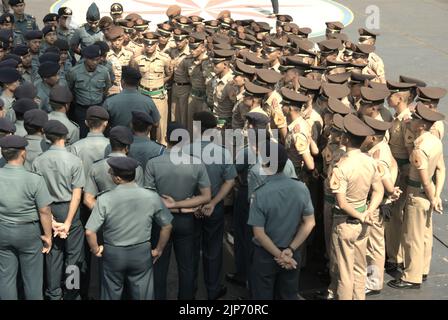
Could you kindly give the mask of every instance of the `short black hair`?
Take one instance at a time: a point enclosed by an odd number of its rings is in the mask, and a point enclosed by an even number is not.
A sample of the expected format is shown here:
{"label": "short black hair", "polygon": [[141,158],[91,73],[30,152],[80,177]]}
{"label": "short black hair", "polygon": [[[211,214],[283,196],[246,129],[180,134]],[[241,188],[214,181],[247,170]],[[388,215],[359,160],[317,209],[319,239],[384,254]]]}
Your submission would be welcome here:
{"label": "short black hair", "polygon": [[96,119],[89,119],[91,120],[86,120],[88,128],[92,129],[96,129],[100,127],[103,123],[107,121],[108,120]]}
{"label": "short black hair", "polygon": [[55,134],[45,133],[46,138],[53,144],[54,143],[59,140],[63,139],[65,140],[67,139],[67,135],[59,135]]}
{"label": "short black hair", "polygon": [[350,141],[351,146],[352,146],[355,148],[360,148],[364,141],[365,141],[366,137],[362,136],[357,136],[352,134],[348,132],[346,134]]}
{"label": "short black hair", "polygon": [[109,138],[112,151],[121,150],[125,149],[125,148],[129,146],[126,144],[124,144],[113,138]]}
{"label": "short black hair", "polygon": [[25,149],[7,148],[2,148],[1,153],[3,157],[6,161],[10,161],[15,160],[18,158],[20,152]]}
{"label": "short black hair", "polygon": [[136,132],[143,133],[148,131],[152,126],[153,125],[148,124],[148,123],[135,118],[133,118],[132,121],[132,128],[134,132]]}
{"label": "short black hair", "polygon": [[54,109],[52,110],[59,110],[65,107],[65,104],[58,103],[58,102],[51,101],[49,102],[50,106]]}
{"label": "short black hair", "polygon": [[124,180],[128,182],[135,180],[136,172],[136,170],[130,171],[124,171],[116,170],[112,169],[112,174],[115,176],[119,177]]}
{"label": "short black hair", "polygon": [[129,77],[124,78],[124,76],[122,79],[126,85],[134,87],[136,87],[140,84],[140,80],[135,78]]}
{"label": "short black hair", "polygon": [[42,131],[42,128],[40,127],[33,126],[25,123],[24,126],[25,129],[28,134],[29,135],[33,135],[37,133]]}

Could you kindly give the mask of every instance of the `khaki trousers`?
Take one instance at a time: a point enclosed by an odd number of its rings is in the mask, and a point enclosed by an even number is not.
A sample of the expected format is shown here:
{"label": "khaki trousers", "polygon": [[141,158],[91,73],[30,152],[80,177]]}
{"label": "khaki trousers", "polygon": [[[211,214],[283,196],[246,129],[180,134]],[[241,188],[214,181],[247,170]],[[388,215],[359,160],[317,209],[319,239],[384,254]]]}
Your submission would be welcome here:
{"label": "khaki trousers", "polygon": [[333,216],[333,222],[332,243],[334,247],[338,272],[337,291],[337,300],[365,300],[365,296],[367,269],[366,257],[368,234],[369,229],[367,225],[363,224],[350,224],[346,222],[348,216]]}
{"label": "khaki trousers", "polygon": [[367,275],[366,288],[372,290],[382,290],[383,286],[384,276],[385,254],[384,224],[384,220],[381,214],[379,208],[373,212],[373,224],[369,228],[369,233],[367,245]]}
{"label": "khaki trousers", "polygon": [[188,105],[188,101],[191,90],[191,85],[186,85],[180,86],[174,83],[172,90],[171,113],[171,120],[182,124],[186,126],[187,124]]}
{"label": "khaki trousers", "polygon": [[414,283],[422,283],[422,274],[429,274],[432,254],[433,235],[432,224],[432,212],[430,209],[430,203],[423,191],[417,188],[408,187],[408,194],[405,211],[403,225],[403,237],[404,261],[405,270],[402,276],[402,280]]}
{"label": "khaki trousers", "polygon": [[403,263],[403,251],[401,242],[402,238],[402,231],[403,217],[404,209],[406,201],[406,190],[407,186],[406,181],[408,175],[409,169],[409,164],[400,167],[396,185],[399,186],[403,193],[399,199],[393,203],[391,209],[392,213],[389,221],[385,223],[385,235],[386,251],[389,262],[394,263]]}
{"label": "khaki trousers", "polygon": [[159,125],[157,128],[157,141],[162,144],[166,145],[166,134],[167,130],[168,114],[168,104],[167,97],[165,94],[164,96],[157,97],[159,96],[153,97],[151,97],[153,100],[159,113],[161,118],[160,119]]}

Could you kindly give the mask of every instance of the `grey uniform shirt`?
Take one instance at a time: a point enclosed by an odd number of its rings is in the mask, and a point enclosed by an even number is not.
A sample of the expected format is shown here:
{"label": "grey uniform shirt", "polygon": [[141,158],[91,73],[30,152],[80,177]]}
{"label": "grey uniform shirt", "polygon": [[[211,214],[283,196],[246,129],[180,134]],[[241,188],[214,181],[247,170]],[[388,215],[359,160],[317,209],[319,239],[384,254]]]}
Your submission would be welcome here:
{"label": "grey uniform shirt", "polygon": [[[205,165],[199,161],[199,163],[193,163],[193,157],[185,153],[174,152],[170,150],[166,150],[164,154],[148,161],[145,172],[145,186],[155,188],[159,194],[169,195],[176,201],[178,201],[193,197],[197,193],[199,189],[210,187],[210,182]],[[176,163],[170,160],[171,155],[176,159]]]}
{"label": "grey uniform shirt", "polygon": [[74,122],[69,119],[65,113],[56,111],[52,111],[48,116],[49,120],[57,120],[64,124],[68,130],[66,145],[69,146],[78,141],[80,137],[80,133],[79,126]]}
{"label": "grey uniform shirt", "polygon": [[22,166],[17,166],[6,164],[0,171],[0,222],[19,223],[24,223],[38,221],[39,216],[38,210],[48,206],[52,201],[43,177],[37,174],[28,171]]}
{"label": "grey uniform shirt", "polygon": [[78,47],[80,45],[82,50],[83,49],[89,45],[93,45],[96,41],[104,41],[104,36],[103,32],[99,29],[96,31],[94,31],[86,24],[75,30],[75,31],[71,37],[70,41],[69,43],[71,47],[74,46]]}
{"label": "grey uniform shirt", "polygon": [[89,172],[94,162],[98,161],[104,158],[105,148],[109,144],[109,140],[101,133],[95,133],[89,132],[85,138],[80,140],[76,142],[70,146],[70,152],[79,157],[82,161],[84,169],[84,172],[87,178]]}
{"label": "grey uniform shirt", "polygon": [[138,111],[148,113],[153,119],[155,123],[160,122],[160,115],[153,101],[150,97],[143,95],[136,90],[125,89],[120,93],[110,97],[105,101],[103,106],[108,112],[110,116],[109,122],[111,127],[114,127],[120,125],[129,127],[132,120],[132,111]]}
{"label": "grey uniform shirt", "polygon": [[73,189],[78,188],[83,188],[85,184],[85,177],[81,160],[77,157],[69,152],[63,147],[51,146],[48,151],[47,151],[35,159],[32,165],[32,171],[41,174],[44,178],[46,182],[53,202],[67,202],[71,201]]}
{"label": "grey uniform shirt", "polygon": [[28,144],[26,147],[26,159],[24,165],[27,170],[31,170],[33,161],[50,147],[49,146],[43,136],[37,135],[26,135],[25,138],[27,140]]}
{"label": "grey uniform shirt", "polygon": [[75,66],[66,74],[66,78],[68,86],[73,93],[76,103],[83,106],[102,105],[105,96],[111,85],[111,81],[109,72],[105,66],[98,65],[94,72],[89,72],[86,68],[84,62]]}
{"label": "grey uniform shirt", "polygon": [[228,150],[221,146],[209,141],[196,141],[185,147],[184,151],[197,158],[202,159],[207,171],[211,184],[212,197],[216,196],[225,181],[235,179],[237,176],[237,171],[232,161],[230,153]]}
{"label": "grey uniform shirt", "polygon": [[[106,160],[111,157],[126,157],[126,154],[114,152],[110,154],[106,158],[94,163],[91,168],[87,176],[86,187],[85,185],[84,191],[95,196],[102,192],[110,190],[115,189],[116,185],[113,181],[112,177],[109,173],[110,167]],[[136,174],[135,181],[139,186],[143,186],[143,169],[139,166],[136,170]]]}
{"label": "grey uniform shirt", "polygon": [[4,104],[3,110],[5,111],[5,118],[9,120],[13,123],[14,123],[16,119],[14,110],[12,109],[12,105],[16,98],[7,96],[3,93],[2,94],[0,97],[3,100]]}
{"label": "grey uniform shirt", "polygon": [[[302,182],[290,178],[281,173],[267,177],[264,184],[254,191],[252,197],[250,207],[248,222],[249,226],[263,227],[266,233],[277,247],[282,248],[288,247],[296,235],[303,216],[314,215],[314,210],[309,192],[306,186]],[[254,239],[255,244],[259,245]]]}
{"label": "grey uniform shirt", "polygon": [[115,246],[127,246],[134,245],[150,241],[151,237],[151,232],[153,221],[162,226],[170,224],[173,218],[170,212],[163,204],[159,196],[155,191],[139,187],[135,182],[118,185],[114,190],[103,193],[98,198],[86,226],[86,229],[96,232],[102,227],[104,240],[104,244]]}
{"label": "grey uniform shirt", "polygon": [[34,85],[37,90],[37,98],[39,98],[40,102],[39,108],[44,111],[48,113],[52,111],[52,109],[49,103],[49,97],[51,89],[51,87],[45,83],[44,83],[42,79],[41,79],[34,81]]}
{"label": "grey uniform shirt", "polygon": [[146,169],[146,165],[149,160],[158,156],[162,155],[165,149],[163,145],[153,141],[147,137],[134,136],[134,140],[130,147],[129,153],[129,157],[133,158],[139,162],[141,167]]}

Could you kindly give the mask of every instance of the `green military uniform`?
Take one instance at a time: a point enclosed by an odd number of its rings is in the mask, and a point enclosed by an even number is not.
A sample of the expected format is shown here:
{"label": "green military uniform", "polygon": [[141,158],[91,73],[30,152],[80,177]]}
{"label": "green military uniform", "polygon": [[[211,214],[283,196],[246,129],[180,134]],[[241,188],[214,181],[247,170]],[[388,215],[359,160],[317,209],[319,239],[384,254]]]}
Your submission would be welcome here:
{"label": "green military uniform", "polygon": [[[109,154],[106,158],[96,162],[92,165],[87,177],[86,186],[85,184],[84,192],[96,196],[100,193],[106,191],[114,189],[116,186],[112,179],[111,175],[109,174],[109,170],[110,166],[107,162],[107,159],[113,157],[127,157],[122,153],[114,152]],[[140,166],[136,170],[136,176],[135,181],[139,186],[143,186],[143,170]]]}
{"label": "green military uniform", "polygon": [[26,135],[25,138],[27,140],[28,144],[26,148],[26,159],[24,165],[24,166],[27,170],[31,170],[32,164],[36,158],[46,151],[47,151],[49,147],[47,142],[46,141],[43,136],[39,135],[35,134],[37,135]]}
{"label": "green military uniform", "polygon": [[158,194],[153,190],[141,188],[135,182],[119,185],[113,190],[100,194],[85,228],[96,232],[102,227],[104,241],[103,268],[101,291],[101,300],[120,300],[122,295],[124,282],[126,282],[131,298],[135,300],[153,300],[153,274],[150,239],[152,226],[154,222],[162,226],[170,224],[173,218],[168,209],[163,205]]}
{"label": "green military uniform", "polygon": [[[200,188],[206,188],[210,186],[210,182],[205,165],[201,164],[194,164],[192,157],[184,153],[178,154],[172,154],[171,150],[166,150],[164,154],[148,161],[145,172],[145,185],[156,189],[159,194],[163,194],[171,196],[176,201],[193,197]],[[172,236],[154,269],[155,275],[155,298],[158,300],[166,300],[167,296],[167,277],[171,253],[171,248],[173,245],[178,265],[179,283],[178,299],[193,299],[194,295],[194,268],[195,264],[192,258],[194,254],[194,218],[192,214],[174,214]],[[175,157],[179,156],[180,164],[173,163],[170,158],[171,154]],[[156,233],[153,237],[153,244],[157,243],[159,228],[154,228]]]}
{"label": "green military uniform", "polygon": [[134,136],[134,142],[130,145],[129,157],[133,158],[138,161],[141,167],[145,168],[148,161],[153,158],[162,155],[165,149],[164,146],[158,143],[153,141],[149,137]]}
{"label": "green military uniform", "polygon": [[119,125],[129,127],[132,119],[132,111],[139,111],[147,113],[152,117],[155,123],[160,122],[160,115],[156,106],[151,98],[140,93],[134,89],[124,89],[121,93],[110,97],[105,101],[103,105],[110,115],[110,126],[114,127]]}
{"label": "green military uniform", "polygon": [[36,96],[40,101],[40,103],[39,108],[49,113],[53,110],[52,109],[49,103],[49,96],[51,89],[52,88],[41,79],[38,79],[34,84],[35,87],[37,91],[37,96]]}
{"label": "green military uniform", "polygon": [[79,130],[79,126],[74,122],[70,120],[64,112],[52,111],[51,113],[50,111],[49,116],[48,115],[49,120],[57,120],[59,121],[66,126],[69,132],[67,136],[66,144],[67,146],[71,145],[79,140],[80,133]]}
{"label": "green military uniform", "polygon": [[12,105],[15,100],[15,98],[6,96],[4,91],[0,97],[0,99],[2,99],[4,103],[3,109],[5,112],[5,118],[6,118],[12,122],[14,123],[16,119],[14,110],[12,109]]}
{"label": "green military uniform", "polygon": [[16,120],[15,124],[16,128],[16,129],[15,135],[22,136],[20,137],[24,137],[28,134],[27,133],[24,127],[24,120]]}
{"label": "green military uniform", "polygon": [[0,283],[0,300],[14,300],[18,299],[16,283],[16,279],[19,265],[23,283],[25,298],[29,300],[42,300],[43,272],[43,262],[41,235],[38,210],[49,205],[52,201],[43,178],[39,175],[26,171],[24,167],[6,164],[0,171],[0,213],[0,268],[1,272]]}
{"label": "green military uniform", "polygon": [[70,151],[82,160],[85,175],[87,176],[94,162],[98,161],[104,158],[105,150],[109,143],[109,139],[108,139],[101,133],[96,133],[88,132],[87,137],[76,142],[70,146]]}
{"label": "green military uniform", "polygon": [[62,29],[62,28],[58,26],[56,31],[57,37],[58,39],[63,40],[68,42],[66,43],[70,43],[71,39],[75,33],[75,29],[71,28],[67,29]]}
{"label": "green military uniform", "polygon": [[111,85],[111,81],[109,72],[105,66],[98,65],[94,72],[89,72],[86,68],[85,64],[81,63],[72,68],[66,75],[68,86],[73,93],[75,102],[74,108],[75,120],[80,127],[80,137],[83,138],[87,135],[88,131],[85,125],[85,118],[88,107],[95,105],[102,105],[106,94]]}
{"label": "green military uniform", "polygon": [[[251,200],[248,225],[255,227],[262,227],[275,245],[281,250],[289,247],[296,234],[302,221],[302,217],[315,214],[309,191],[301,181],[291,179],[282,173],[267,177],[264,184],[257,188],[252,196]],[[299,274],[298,270],[283,270],[276,262],[271,254],[267,251],[254,239],[255,244],[251,270],[251,290],[252,298],[264,300],[280,299],[287,300],[297,300]],[[298,249],[293,256],[296,261],[300,259]],[[290,197],[292,193],[296,197]]]}
{"label": "green military uniform", "polygon": [[[196,222],[196,229],[199,229],[196,235],[195,262],[199,265],[199,256],[202,247],[202,258],[204,265],[204,278],[209,300],[216,299],[220,292],[221,288],[221,275],[223,263],[223,250],[224,224],[224,201],[220,201],[215,207],[211,216],[205,219],[198,219]],[[232,159],[228,150],[216,144],[209,141],[196,141],[186,149],[191,155],[200,158],[210,156],[211,159],[215,159],[220,162],[205,165],[211,185],[212,198],[216,196],[224,182],[235,179],[237,176],[236,168],[232,163]],[[196,267],[194,272],[198,272],[198,267]]]}
{"label": "green military uniform", "polygon": [[[85,184],[85,177],[81,160],[69,152],[63,147],[51,146],[48,151],[36,158],[32,165],[32,171],[42,174],[45,180],[49,190],[53,204],[51,206],[54,219],[58,222],[62,223],[66,220],[70,203],[72,196],[73,189],[78,188],[83,188]],[[66,299],[79,299],[78,290],[67,290],[65,296],[61,287],[62,275],[66,266],[77,266],[82,272],[84,267],[84,231],[80,219],[79,207],[72,223],[68,235],[66,239],[54,238],[53,248],[46,258],[46,275],[47,285],[45,293],[46,298],[53,300],[60,300],[63,296]]]}

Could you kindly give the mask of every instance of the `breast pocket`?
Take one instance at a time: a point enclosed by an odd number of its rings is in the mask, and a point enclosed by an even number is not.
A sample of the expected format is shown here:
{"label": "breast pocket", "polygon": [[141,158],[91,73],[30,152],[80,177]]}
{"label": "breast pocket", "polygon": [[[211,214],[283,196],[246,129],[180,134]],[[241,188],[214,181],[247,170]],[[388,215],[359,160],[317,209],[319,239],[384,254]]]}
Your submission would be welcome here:
{"label": "breast pocket", "polygon": [[86,88],[86,84],[84,80],[77,80],[75,83],[75,88],[78,89],[84,89]]}
{"label": "breast pocket", "polygon": [[94,84],[97,89],[104,89],[106,86],[105,80],[94,80]]}

